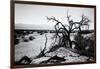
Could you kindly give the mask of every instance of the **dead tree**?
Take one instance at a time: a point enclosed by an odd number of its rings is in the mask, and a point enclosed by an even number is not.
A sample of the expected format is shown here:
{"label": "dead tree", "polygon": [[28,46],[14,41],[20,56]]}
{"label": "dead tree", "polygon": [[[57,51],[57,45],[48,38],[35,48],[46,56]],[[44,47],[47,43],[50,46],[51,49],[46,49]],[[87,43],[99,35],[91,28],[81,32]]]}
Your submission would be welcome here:
{"label": "dead tree", "polygon": [[[59,43],[58,43],[60,46],[66,46],[69,45],[70,48],[72,48],[72,40],[71,40],[71,34],[72,32],[75,32],[75,31],[79,33],[81,32],[81,27],[83,27],[83,26],[88,26],[89,27],[89,24],[88,23],[91,21],[86,16],[82,15],[82,19],[79,22],[74,22],[73,19],[70,18],[72,16],[68,15],[68,13],[67,13],[67,21],[68,21],[68,24],[66,23],[66,26],[56,18],[54,17],[47,17],[47,19],[50,21],[52,20],[52,21],[55,21],[56,23],[54,27],[56,32],[55,34],[55,37],[56,39],[59,38]],[[62,36],[59,35],[59,32],[61,32]],[[61,25],[61,27],[59,27]],[[56,42],[56,40],[55,41]],[[67,43],[68,43],[68,44]],[[67,44],[67,45],[66,45]]]}

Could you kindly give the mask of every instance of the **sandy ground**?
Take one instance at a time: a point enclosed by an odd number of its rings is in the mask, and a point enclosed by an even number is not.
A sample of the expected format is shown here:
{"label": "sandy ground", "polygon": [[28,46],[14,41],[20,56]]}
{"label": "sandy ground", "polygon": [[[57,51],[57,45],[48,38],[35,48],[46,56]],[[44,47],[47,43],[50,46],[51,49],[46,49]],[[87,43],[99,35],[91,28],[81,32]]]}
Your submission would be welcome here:
{"label": "sandy ground", "polygon": [[[40,53],[41,49],[43,49],[45,45],[45,41],[46,41],[45,35],[47,35],[47,40],[48,38],[47,43],[47,48],[49,48],[52,44],[52,43],[54,40],[50,38],[53,37],[54,34],[47,33],[42,35],[40,35],[37,33],[32,33],[34,34],[30,34],[24,37],[27,38],[30,36],[36,37],[35,38],[35,39],[31,41],[27,42],[23,42],[21,38],[20,41],[20,43],[16,45],[15,46],[15,61],[19,61],[23,56],[28,56],[28,57],[33,59],[31,63],[32,64],[38,64],[43,61],[47,60],[51,57],[43,57],[36,59],[33,58],[38,55]],[[65,57],[66,61],[65,61],[61,63],[75,62],[84,62],[89,58],[85,56],[80,56],[79,54],[75,53],[68,49],[63,48],[59,48],[59,49],[53,52],[48,53],[45,55],[49,56],[53,56],[56,55],[60,57]]]}
{"label": "sandy ground", "polygon": [[[36,37],[35,38],[35,39],[31,41],[28,42],[24,42],[20,41],[20,43],[16,45],[15,46],[15,61],[19,60],[22,56],[34,57],[39,54],[40,50],[44,48],[46,39],[45,36],[45,34],[41,35],[40,35],[36,33],[32,34],[28,34],[30,35],[24,37],[28,38],[30,36]],[[52,34],[50,34],[46,33],[48,41],[47,39],[47,48],[50,47],[51,43],[52,45],[53,40],[50,38],[54,35]]]}

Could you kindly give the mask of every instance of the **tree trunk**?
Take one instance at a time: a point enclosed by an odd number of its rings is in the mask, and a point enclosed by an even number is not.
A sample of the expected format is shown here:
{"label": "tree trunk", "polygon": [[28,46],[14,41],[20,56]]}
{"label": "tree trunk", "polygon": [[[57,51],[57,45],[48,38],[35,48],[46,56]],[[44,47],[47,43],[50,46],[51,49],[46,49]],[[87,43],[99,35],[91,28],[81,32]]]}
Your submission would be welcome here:
{"label": "tree trunk", "polygon": [[68,39],[70,48],[72,48],[72,42],[70,38],[70,33],[68,33]]}

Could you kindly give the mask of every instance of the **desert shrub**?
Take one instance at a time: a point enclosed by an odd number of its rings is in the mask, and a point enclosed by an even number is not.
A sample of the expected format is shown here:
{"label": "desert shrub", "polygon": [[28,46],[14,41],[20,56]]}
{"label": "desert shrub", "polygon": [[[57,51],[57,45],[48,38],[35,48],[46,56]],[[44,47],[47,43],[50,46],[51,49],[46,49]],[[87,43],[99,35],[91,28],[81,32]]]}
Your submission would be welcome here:
{"label": "desert shrub", "polygon": [[15,40],[16,39],[18,34],[15,32],[14,35]]}
{"label": "desert shrub", "polygon": [[44,33],[41,31],[36,32],[41,35]]}
{"label": "desert shrub", "polygon": [[19,39],[15,39],[14,42],[15,45],[20,43]]}
{"label": "desert shrub", "polygon": [[26,31],[21,34],[24,36],[29,34],[29,31]]}
{"label": "desert shrub", "polygon": [[79,50],[81,55],[84,55],[89,57],[93,57],[94,55],[94,39],[92,38],[95,38],[91,36],[89,37],[84,38],[82,35],[79,34],[75,36],[75,40],[78,45],[74,48],[78,50]]}
{"label": "desert shrub", "polygon": [[84,50],[86,45],[85,40],[83,36],[79,34],[77,34],[74,39],[77,44],[77,46],[75,48],[78,50]]}
{"label": "desert shrub", "polygon": [[20,37],[23,39],[26,37],[24,36]]}
{"label": "desert shrub", "polygon": [[29,40],[32,40],[36,38],[32,36],[31,36],[30,35]]}
{"label": "desert shrub", "polygon": [[86,40],[87,44],[87,47],[86,47],[84,52],[81,54],[88,56],[89,57],[93,57],[94,55],[94,40],[90,38],[94,38],[92,37],[91,37]]}
{"label": "desert shrub", "polygon": [[26,34],[26,32],[23,32],[22,35],[25,36]]}
{"label": "desert shrub", "polygon": [[23,40],[24,42],[28,42],[29,40],[25,38]]}
{"label": "desert shrub", "polygon": [[30,31],[25,32],[28,34],[30,34]]}
{"label": "desert shrub", "polygon": [[20,31],[16,31],[17,34],[22,34],[24,32]]}
{"label": "desert shrub", "polygon": [[44,32],[40,32],[40,35],[44,34],[42,33]]}
{"label": "desert shrub", "polygon": [[20,36],[21,38],[22,34],[17,34],[19,38]]}

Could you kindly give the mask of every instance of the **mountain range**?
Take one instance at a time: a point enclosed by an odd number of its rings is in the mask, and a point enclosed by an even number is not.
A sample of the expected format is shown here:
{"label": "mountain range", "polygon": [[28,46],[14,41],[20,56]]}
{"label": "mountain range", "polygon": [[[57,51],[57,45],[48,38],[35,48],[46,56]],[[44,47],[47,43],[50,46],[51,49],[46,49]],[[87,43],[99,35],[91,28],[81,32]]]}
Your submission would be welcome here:
{"label": "mountain range", "polygon": [[45,25],[41,24],[43,25],[30,24],[15,24],[15,29],[22,29],[35,30],[54,30],[54,27],[53,26]]}

